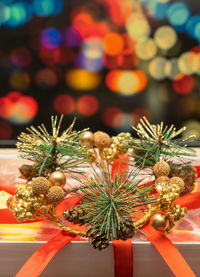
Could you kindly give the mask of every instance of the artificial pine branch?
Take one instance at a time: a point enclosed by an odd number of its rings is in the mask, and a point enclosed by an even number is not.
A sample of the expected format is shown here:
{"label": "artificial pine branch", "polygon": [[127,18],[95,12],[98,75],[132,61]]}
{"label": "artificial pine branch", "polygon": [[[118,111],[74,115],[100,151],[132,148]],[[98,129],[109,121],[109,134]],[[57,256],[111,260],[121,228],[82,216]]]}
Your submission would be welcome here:
{"label": "artificial pine branch", "polygon": [[149,191],[153,188],[140,186],[141,180],[135,180],[139,173],[138,170],[125,171],[119,176],[117,173],[113,181],[108,171],[105,175],[105,170],[99,167],[100,173],[98,173],[93,167],[93,176],[85,182],[77,178],[76,178],[81,185],[77,194],[81,200],[81,204],[76,206],[80,210],[84,211],[84,215],[80,219],[84,221],[87,225],[92,226],[99,233],[105,234],[107,239],[120,239],[120,234],[126,230],[127,226],[134,228],[134,221],[138,220],[135,214],[142,211],[137,209],[154,201],[154,199],[150,197],[146,198]]}
{"label": "artificial pine branch", "polygon": [[[161,159],[171,163],[171,166],[175,167],[181,164],[185,166],[190,166],[190,162],[185,160],[195,156],[195,151],[186,146],[188,145],[182,146],[178,144],[182,141],[179,139],[174,139],[183,132],[187,129],[184,127],[177,131],[173,124],[168,129],[168,126],[163,127],[163,121],[159,124],[155,125],[150,124],[148,120],[144,117],[143,117],[137,127],[133,127],[140,139],[130,138],[129,141],[129,147],[133,149],[131,156],[135,159],[136,164],[141,168],[153,167],[157,161],[158,162]],[[173,158],[176,158],[176,164],[172,163]],[[187,140],[191,139],[193,137],[189,137]]]}
{"label": "artificial pine branch", "polygon": [[34,167],[37,171],[39,176],[42,175],[47,175],[56,170],[60,170],[63,172],[81,172],[80,168],[83,168],[86,164],[89,157],[89,150],[87,146],[83,146],[79,144],[79,140],[85,130],[79,131],[73,131],[73,127],[75,123],[75,119],[72,123],[67,130],[63,131],[60,136],[60,131],[63,115],[58,120],[57,116],[51,117],[52,125],[52,132],[48,133],[45,126],[43,124],[37,128],[33,127],[27,128],[28,133],[21,133],[19,137],[18,136],[19,141],[16,145],[19,151],[19,156],[24,159],[34,162]]}

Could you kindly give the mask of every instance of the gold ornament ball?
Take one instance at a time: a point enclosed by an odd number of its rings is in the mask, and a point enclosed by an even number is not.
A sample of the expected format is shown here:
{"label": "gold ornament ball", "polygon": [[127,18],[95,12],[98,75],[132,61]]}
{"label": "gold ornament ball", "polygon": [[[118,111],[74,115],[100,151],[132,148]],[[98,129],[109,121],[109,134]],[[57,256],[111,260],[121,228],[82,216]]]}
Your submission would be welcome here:
{"label": "gold ornament ball", "polygon": [[59,171],[54,171],[56,172],[51,173],[49,177],[49,179],[48,179],[51,184],[51,185],[56,186],[64,186],[66,182],[66,177],[64,173],[63,175],[63,173]]}
{"label": "gold ornament ball", "polygon": [[106,133],[101,131],[98,131],[94,133],[94,144],[97,148],[102,149],[110,146],[111,142],[111,140],[110,136]]}
{"label": "gold ornament ball", "polygon": [[163,231],[167,226],[169,222],[168,218],[163,214],[159,213],[155,214],[151,217],[151,223],[154,229],[161,231]]}
{"label": "gold ornament ball", "polygon": [[170,172],[170,167],[168,163],[164,161],[160,161],[156,163],[153,168],[153,171],[157,178],[163,176],[168,176]]}
{"label": "gold ornament ball", "polygon": [[94,134],[90,131],[87,131],[83,132],[83,133],[80,139],[79,138],[79,143],[83,145],[93,146],[94,142]]}
{"label": "gold ornament ball", "polygon": [[47,198],[49,202],[57,203],[63,200],[64,198],[64,192],[62,188],[58,186],[54,186],[50,188],[48,194],[47,193]]}
{"label": "gold ornament ball", "polygon": [[156,191],[160,193],[162,191],[163,187],[164,187],[168,184],[169,184],[170,179],[168,178],[170,177],[165,176],[162,176],[158,177],[155,181],[155,187]]}
{"label": "gold ornament ball", "polygon": [[[49,188],[49,184],[48,180],[44,177],[36,177],[38,178],[33,178],[31,182],[32,186],[32,190],[35,195],[45,194],[47,193]],[[27,195],[28,197],[28,192]]]}
{"label": "gold ornament ball", "polygon": [[184,192],[185,186],[185,184],[182,178],[178,177],[174,177],[170,178],[169,184],[174,185],[174,184],[178,186],[180,189],[180,194],[183,190]]}

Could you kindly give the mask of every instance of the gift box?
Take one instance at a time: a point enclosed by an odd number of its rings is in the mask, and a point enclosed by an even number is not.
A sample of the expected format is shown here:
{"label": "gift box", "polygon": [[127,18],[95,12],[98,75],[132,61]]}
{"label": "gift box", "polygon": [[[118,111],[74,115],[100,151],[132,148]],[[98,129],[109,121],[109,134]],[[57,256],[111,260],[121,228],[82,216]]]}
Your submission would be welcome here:
{"label": "gift box", "polygon": [[[0,224],[0,276],[14,276],[32,254],[47,241],[54,237],[59,232],[59,228],[52,224],[45,221],[41,221],[23,224]],[[40,276],[68,276],[72,277],[85,276],[115,276],[114,267],[115,269],[113,246],[111,242],[109,247],[101,251],[97,251],[93,249],[86,239],[81,239],[72,242],[63,247],[53,258]],[[180,252],[191,267],[196,276],[199,276],[200,272],[199,254],[200,248],[200,209],[196,209],[190,211],[186,217],[181,222],[177,224],[173,230],[168,236]],[[132,241],[133,253],[133,268],[134,276],[161,276],[173,276],[171,271],[158,252],[145,236],[138,232]],[[5,209],[7,200],[10,195],[8,190],[15,186],[23,186],[22,180],[18,178],[19,174],[18,171],[19,163],[24,162],[17,159],[17,154],[15,150],[1,150],[0,156],[1,184],[5,187],[5,191],[1,191],[0,196],[0,209]],[[194,191],[199,191],[198,179]],[[71,181],[69,185],[73,185]],[[126,262],[124,257],[124,263]]]}

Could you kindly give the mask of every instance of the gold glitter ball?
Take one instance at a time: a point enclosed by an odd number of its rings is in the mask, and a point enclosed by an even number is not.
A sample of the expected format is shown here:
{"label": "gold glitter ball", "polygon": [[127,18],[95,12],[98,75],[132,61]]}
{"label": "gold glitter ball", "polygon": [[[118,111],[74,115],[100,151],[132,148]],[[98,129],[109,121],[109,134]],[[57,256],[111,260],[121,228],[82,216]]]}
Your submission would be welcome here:
{"label": "gold glitter ball", "polygon": [[156,176],[157,177],[164,176],[168,176],[170,172],[170,167],[168,163],[164,161],[160,161],[156,163],[153,168],[153,171]]}
{"label": "gold glitter ball", "polygon": [[104,132],[100,131],[98,131],[94,133],[94,145],[98,148],[102,149],[110,146],[111,140],[110,136]]}
{"label": "gold glitter ball", "polygon": [[36,177],[38,178],[33,178],[31,182],[32,184],[32,190],[34,194],[38,195],[42,194],[46,194],[48,192],[49,188],[49,183],[47,179],[43,177]]}
{"label": "gold glitter ball", "polygon": [[58,186],[54,186],[50,188],[48,194],[47,193],[47,198],[49,202],[57,203],[63,200],[64,198],[64,192],[62,188]]}
{"label": "gold glitter ball", "polygon": [[178,177],[173,177],[171,178],[170,179],[169,184],[172,185],[177,185],[180,189],[180,194],[183,190],[184,192],[185,186],[185,184],[182,178]]}

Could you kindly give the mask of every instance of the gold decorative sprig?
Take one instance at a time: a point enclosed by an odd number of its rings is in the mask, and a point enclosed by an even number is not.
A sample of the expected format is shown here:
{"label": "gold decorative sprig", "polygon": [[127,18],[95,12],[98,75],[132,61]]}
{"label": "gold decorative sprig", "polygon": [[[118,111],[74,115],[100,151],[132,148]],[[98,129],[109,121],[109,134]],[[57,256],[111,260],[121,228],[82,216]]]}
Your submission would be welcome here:
{"label": "gold decorative sprig", "polygon": [[89,151],[88,147],[79,143],[79,140],[82,134],[87,129],[80,131],[72,131],[75,123],[75,118],[71,125],[64,131],[60,134],[61,125],[63,118],[63,114],[58,121],[58,116],[51,117],[52,129],[51,133],[48,132],[44,124],[42,124],[36,128],[33,126],[27,128],[28,133],[22,132],[18,138],[19,141],[16,145],[19,151],[19,155],[20,157],[34,162],[34,168],[38,170],[38,175],[45,175],[57,170],[72,172],[76,172],[79,168],[84,167],[89,157]]}
{"label": "gold decorative sprig", "polygon": [[[177,135],[178,136],[185,131],[186,127],[184,127],[178,130],[172,124],[170,127],[164,126],[163,122],[156,125],[150,124],[148,120],[144,116],[140,121],[140,122],[136,127],[132,126],[132,127],[136,132],[140,139],[132,138],[129,139],[129,147],[133,149],[132,154],[131,154],[135,159],[137,165],[144,168],[147,167],[151,167],[157,162],[161,159],[164,160],[169,161],[173,158],[179,159],[180,163],[185,163],[185,158],[195,156],[195,151],[187,147],[187,145],[182,146],[180,143],[184,141],[182,140],[177,139]],[[190,140],[194,137],[191,136],[184,140],[185,142]]]}

